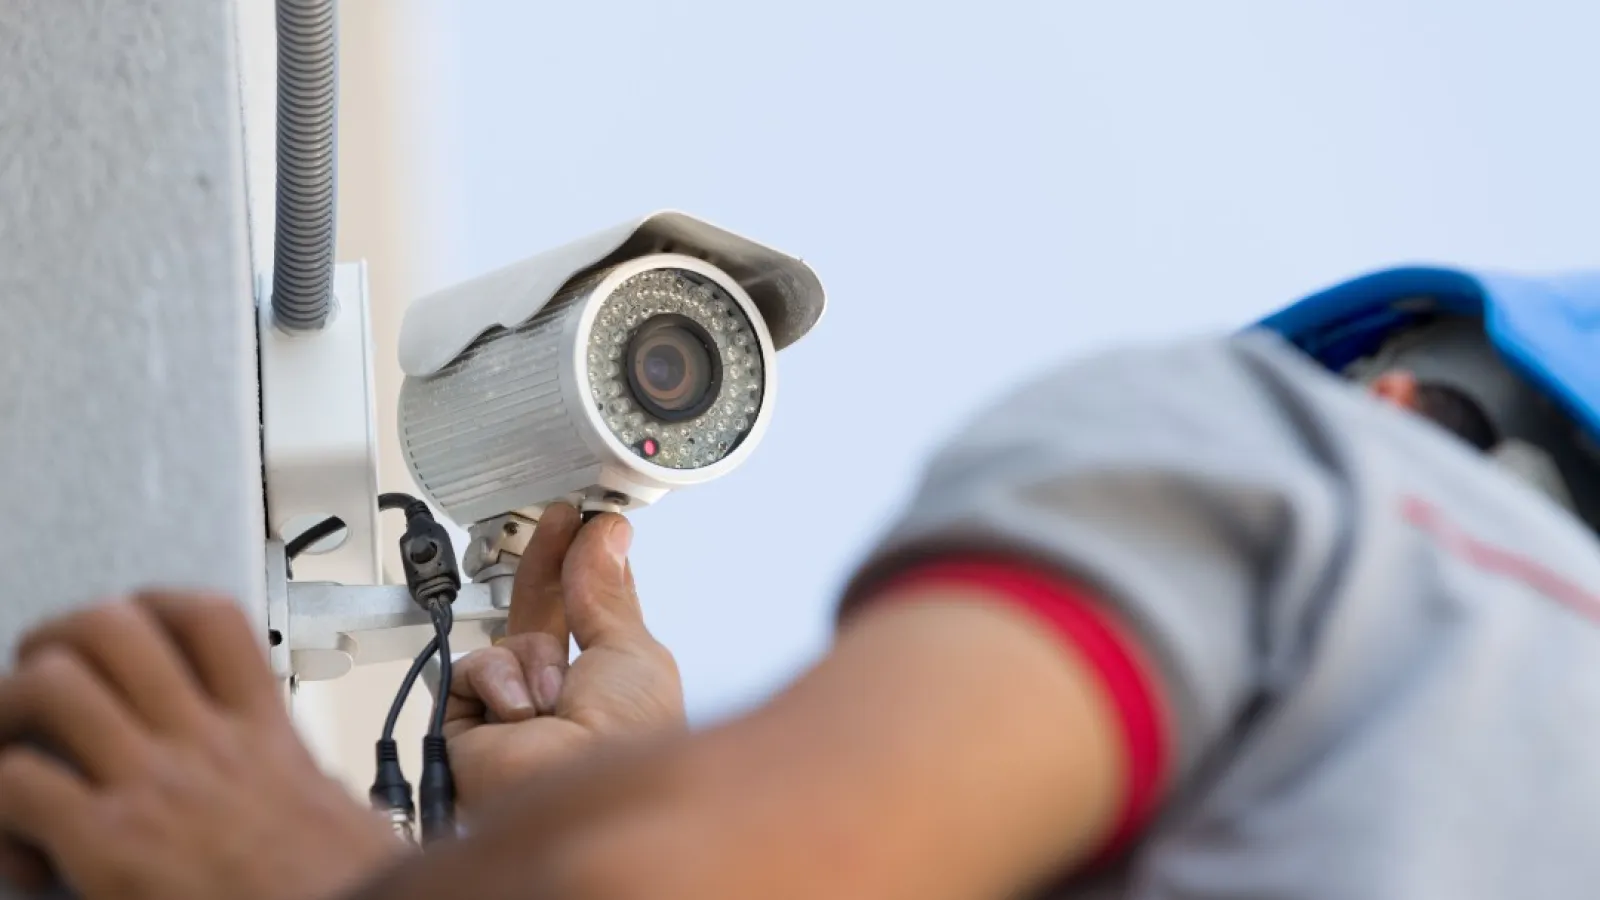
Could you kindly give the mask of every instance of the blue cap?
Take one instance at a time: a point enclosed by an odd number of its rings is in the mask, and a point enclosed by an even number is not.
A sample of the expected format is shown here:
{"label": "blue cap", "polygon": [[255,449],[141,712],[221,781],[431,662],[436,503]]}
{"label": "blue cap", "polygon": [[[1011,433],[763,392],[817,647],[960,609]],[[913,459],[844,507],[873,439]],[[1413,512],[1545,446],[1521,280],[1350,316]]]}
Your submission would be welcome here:
{"label": "blue cap", "polygon": [[1492,344],[1513,369],[1562,406],[1596,441],[1600,441],[1600,272],[1577,272],[1536,277],[1484,273],[1445,267],[1404,267],[1375,272],[1311,295],[1263,319],[1258,325],[1279,334],[1335,372],[1377,348],[1390,334],[1430,313],[1451,313],[1481,317]]}

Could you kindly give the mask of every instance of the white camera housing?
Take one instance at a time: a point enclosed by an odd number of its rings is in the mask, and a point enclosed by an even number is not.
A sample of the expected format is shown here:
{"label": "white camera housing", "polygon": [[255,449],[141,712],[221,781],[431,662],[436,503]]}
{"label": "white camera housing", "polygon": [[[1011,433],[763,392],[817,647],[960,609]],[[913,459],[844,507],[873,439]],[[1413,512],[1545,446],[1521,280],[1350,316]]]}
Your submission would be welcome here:
{"label": "white camera housing", "polygon": [[[803,261],[683,213],[665,211],[600,232],[414,302],[405,315],[398,348],[405,377],[399,404],[400,441],[409,467],[424,495],[458,523],[467,526],[514,512],[535,520],[545,504],[562,500],[590,508],[625,510],[653,503],[671,490],[716,479],[740,465],[757,446],[770,420],[776,393],[776,353],[808,333],[825,311],[825,293],[815,273]],[[683,350],[704,349],[700,406],[670,409],[638,382],[648,370],[635,349],[648,331],[658,345],[664,328]],[[679,363],[691,355],[668,349]]]}

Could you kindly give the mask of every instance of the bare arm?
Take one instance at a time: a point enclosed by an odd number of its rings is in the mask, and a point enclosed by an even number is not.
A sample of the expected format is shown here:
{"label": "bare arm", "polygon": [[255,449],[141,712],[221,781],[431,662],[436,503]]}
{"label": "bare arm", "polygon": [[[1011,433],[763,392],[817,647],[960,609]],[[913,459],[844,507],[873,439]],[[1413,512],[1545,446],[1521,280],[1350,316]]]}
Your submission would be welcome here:
{"label": "bare arm", "polygon": [[930,588],[913,597],[886,597],[854,620],[828,658],[767,706],[720,728],[637,756],[594,765],[584,774],[533,786],[462,844],[406,865],[360,896],[365,900],[439,896],[601,898],[829,897],[931,900],[1008,895],[1081,862],[1104,841],[1121,802],[1124,764],[1111,708],[1094,674],[1055,635],[1010,605],[968,590]]}

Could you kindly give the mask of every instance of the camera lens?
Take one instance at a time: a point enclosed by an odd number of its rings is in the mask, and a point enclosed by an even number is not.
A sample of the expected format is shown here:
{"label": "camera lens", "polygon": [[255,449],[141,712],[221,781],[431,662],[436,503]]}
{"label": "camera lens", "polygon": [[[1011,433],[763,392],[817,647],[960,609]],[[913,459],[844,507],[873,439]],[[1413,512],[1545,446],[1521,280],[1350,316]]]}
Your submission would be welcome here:
{"label": "camera lens", "polygon": [[666,405],[671,405],[673,401],[685,393],[688,386],[688,363],[681,346],[664,339],[645,350],[640,361],[642,376],[654,399]]}
{"label": "camera lens", "polygon": [[665,265],[628,276],[592,309],[586,347],[588,387],[604,429],[636,458],[664,468],[684,471],[708,468],[735,453],[758,427],[766,408],[769,374],[766,339],[753,310],[720,276]]}
{"label": "camera lens", "polygon": [[702,414],[715,402],[721,379],[720,359],[710,335],[699,324],[683,315],[658,315],[646,321],[631,339],[626,356],[629,387],[639,403],[647,412],[664,421],[682,421]]}

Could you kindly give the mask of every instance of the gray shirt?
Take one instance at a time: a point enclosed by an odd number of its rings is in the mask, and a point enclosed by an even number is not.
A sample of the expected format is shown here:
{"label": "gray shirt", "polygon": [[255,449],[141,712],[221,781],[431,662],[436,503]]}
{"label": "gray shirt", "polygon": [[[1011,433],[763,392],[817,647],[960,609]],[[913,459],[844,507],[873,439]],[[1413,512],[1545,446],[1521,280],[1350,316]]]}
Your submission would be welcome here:
{"label": "gray shirt", "polygon": [[1154,657],[1176,721],[1177,769],[1158,818],[1116,871],[1058,894],[1064,898],[1352,898],[1356,900],[1587,897],[1600,890],[1600,557],[1594,536],[1570,514],[1429,422],[1376,402],[1273,337],[1257,334],[1124,350],[1071,364],[1024,388],[980,416],[936,458],[915,498],[860,582],[924,554],[973,549],[1021,553],[1095,587]]}

